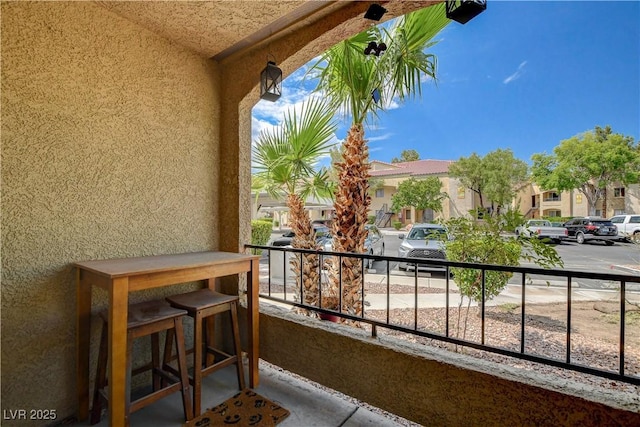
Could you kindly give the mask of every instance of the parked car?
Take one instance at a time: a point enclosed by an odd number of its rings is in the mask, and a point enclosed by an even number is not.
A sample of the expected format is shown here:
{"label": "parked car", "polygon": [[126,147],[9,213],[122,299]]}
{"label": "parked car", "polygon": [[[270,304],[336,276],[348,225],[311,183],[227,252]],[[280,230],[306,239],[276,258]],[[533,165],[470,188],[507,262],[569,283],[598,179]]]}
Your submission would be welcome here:
{"label": "parked car", "polygon": [[[367,231],[367,236],[365,242],[365,247],[366,253],[370,255],[383,256],[385,248],[383,236],[379,229],[374,224],[367,224],[365,227]],[[325,241],[324,247],[326,251],[333,251],[333,240],[330,238]],[[373,259],[367,259],[366,268],[371,269],[373,266]]]}
{"label": "parked car", "polygon": [[[316,224],[312,224],[316,237],[316,242],[322,246],[324,246],[325,241],[330,238],[330,232],[329,228],[324,225]],[[295,235],[294,231],[290,231],[285,233],[280,237],[272,240],[267,243],[267,245],[272,246],[290,246]]]}
{"label": "parked car", "polygon": [[[398,237],[403,240],[398,250],[398,257],[405,258],[422,258],[443,260],[446,259],[443,240],[448,238],[447,230],[443,226],[436,224],[414,224],[407,235],[401,234]],[[441,271],[446,269],[440,266],[436,266],[420,265],[418,269]],[[410,267],[412,268],[416,265],[409,262],[400,262],[397,267],[403,271]]]}
{"label": "parked car", "polygon": [[632,239],[636,240],[640,235],[640,215],[619,215],[613,216],[610,220],[617,228],[620,240],[627,240]]}
{"label": "parked car", "polygon": [[318,220],[313,220],[312,223],[314,225],[323,225],[331,228],[333,220],[331,219],[316,219]]}
{"label": "parked car", "polygon": [[524,224],[516,227],[515,232],[516,236],[531,237],[536,237],[540,239],[547,239],[557,243],[559,243],[567,237],[568,233],[567,229],[563,227],[554,227],[550,221],[537,219],[531,219]]}
{"label": "parked car", "polygon": [[568,239],[575,239],[577,243],[582,244],[586,241],[602,241],[607,245],[613,245],[614,241],[618,240],[618,231],[616,226],[610,221],[607,219],[586,217],[584,218],[575,218],[567,221],[564,225],[568,232]]}

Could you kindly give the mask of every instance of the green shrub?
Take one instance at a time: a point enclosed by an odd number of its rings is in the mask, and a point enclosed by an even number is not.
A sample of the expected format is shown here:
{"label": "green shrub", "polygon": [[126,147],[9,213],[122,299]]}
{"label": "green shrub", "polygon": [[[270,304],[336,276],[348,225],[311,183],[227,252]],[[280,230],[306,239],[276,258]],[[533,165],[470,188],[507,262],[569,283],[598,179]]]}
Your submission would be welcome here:
{"label": "green shrub", "polygon": [[251,220],[251,244],[256,245],[265,245],[269,240],[271,235],[272,229],[272,223],[269,221],[255,220]]}
{"label": "green shrub", "polygon": [[523,225],[525,222],[525,218],[523,214],[518,211],[514,210],[508,210],[502,214],[502,218],[505,231],[514,232],[517,227]]}
{"label": "green shrub", "polygon": [[394,229],[398,230],[402,227],[402,223],[399,221],[394,221],[392,225],[393,225]]}
{"label": "green shrub", "polygon": [[374,224],[376,219],[376,215],[369,215],[368,218],[368,224]]}

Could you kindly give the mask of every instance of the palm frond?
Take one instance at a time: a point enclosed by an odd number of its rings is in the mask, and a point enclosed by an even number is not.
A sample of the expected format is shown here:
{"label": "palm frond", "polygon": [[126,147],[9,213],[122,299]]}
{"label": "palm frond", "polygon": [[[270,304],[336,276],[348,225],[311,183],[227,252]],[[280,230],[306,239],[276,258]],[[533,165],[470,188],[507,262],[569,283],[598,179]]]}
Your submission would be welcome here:
{"label": "palm frond", "polygon": [[[373,27],[337,44],[330,49],[312,66],[310,74],[318,78],[317,90],[321,90],[330,100],[332,108],[352,117],[352,124],[365,122],[369,115],[375,116],[396,97],[401,100],[421,94],[421,84],[424,76],[436,80],[437,59],[433,54],[424,51],[436,43],[432,40],[450,21],[446,18],[444,3],[428,7],[399,18],[395,25],[389,30],[383,27]],[[370,41],[383,42],[387,45],[387,51],[380,57],[368,56],[364,55],[364,49]],[[381,103],[372,102],[372,91],[379,88],[383,98]]]}
{"label": "palm frond", "polygon": [[280,196],[284,193],[289,194],[299,192],[316,173],[315,169],[320,158],[329,154],[336,129],[336,125],[333,118],[333,112],[323,100],[318,98],[311,98],[303,103],[299,111],[292,109],[286,112],[281,126],[261,132],[253,149],[253,167],[256,171],[257,177],[267,183],[264,190],[273,196]]}

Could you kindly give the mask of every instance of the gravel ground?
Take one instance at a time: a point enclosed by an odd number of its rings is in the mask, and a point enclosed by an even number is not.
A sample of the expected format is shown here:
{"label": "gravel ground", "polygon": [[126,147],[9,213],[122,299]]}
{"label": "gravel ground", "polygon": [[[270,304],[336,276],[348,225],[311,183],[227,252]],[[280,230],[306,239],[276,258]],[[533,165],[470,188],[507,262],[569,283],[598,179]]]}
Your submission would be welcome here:
{"label": "gravel ground", "polygon": [[[571,362],[617,372],[619,364],[619,350],[618,345],[619,323],[615,317],[606,318],[606,314],[593,308],[598,302],[573,302],[572,307]],[[605,389],[640,395],[640,387],[621,382],[545,365],[466,347],[457,347],[452,344],[407,333],[400,332],[378,327],[377,332],[379,336],[386,335],[406,340],[410,342],[461,352],[478,358],[567,379]],[[526,353],[563,361],[566,356],[566,304],[528,304],[526,308],[525,329]],[[519,306],[487,307],[485,311],[485,344],[515,351],[520,351],[521,315]],[[449,314],[449,336],[464,336],[466,340],[481,342],[481,320],[478,306],[469,308],[465,332],[464,330],[466,307],[461,308],[459,333],[457,324],[459,311],[455,302],[458,296],[456,291],[449,291],[453,296]],[[625,356],[625,373],[640,376],[640,310],[627,312]],[[417,329],[444,335],[446,326],[446,308],[441,308],[418,309]],[[414,308],[406,309],[394,309],[389,312],[390,323],[412,328],[416,325]],[[365,309],[366,317],[374,320],[385,321],[387,315],[386,310]],[[387,287],[383,284],[367,283],[366,294],[387,294]],[[400,285],[391,285],[389,291],[393,294],[414,292],[414,288]],[[443,293],[444,289],[420,287],[419,293]],[[271,285],[271,292],[282,292],[283,286]],[[287,285],[287,293],[294,296],[295,286]],[[267,293],[268,287],[263,282],[261,292]],[[640,396],[637,404],[640,411]],[[614,313],[618,306],[613,304]],[[365,325],[365,329],[370,329],[370,325]]]}
{"label": "gravel ground", "polygon": [[[466,347],[458,347],[457,351],[482,359],[568,379],[601,388],[640,395],[640,387],[621,382],[545,365]],[[552,359],[563,360],[566,355],[566,326],[560,321],[533,314],[526,316],[525,340],[527,353]],[[619,356],[617,347],[601,337],[589,336],[576,330],[572,330],[571,339],[571,363],[590,366],[601,369],[615,371],[619,363]],[[487,307],[485,314],[485,344],[503,348],[518,352],[520,347],[520,313],[506,312],[500,307]],[[420,330],[444,334],[446,310],[442,308],[418,310],[418,326]],[[378,327],[378,335],[394,336],[415,343],[456,351],[455,345],[440,341]],[[481,339],[481,324],[478,307],[469,309],[465,339],[479,343]],[[625,372],[629,374],[640,375],[640,346],[627,346],[625,353]],[[412,328],[414,323],[414,310],[391,310],[390,317],[391,323],[406,326]],[[458,308],[450,309],[450,335],[456,336],[458,315]],[[386,310],[368,310],[368,317],[383,321],[386,317]],[[463,336],[463,332],[466,308],[462,308],[460,335]]]}

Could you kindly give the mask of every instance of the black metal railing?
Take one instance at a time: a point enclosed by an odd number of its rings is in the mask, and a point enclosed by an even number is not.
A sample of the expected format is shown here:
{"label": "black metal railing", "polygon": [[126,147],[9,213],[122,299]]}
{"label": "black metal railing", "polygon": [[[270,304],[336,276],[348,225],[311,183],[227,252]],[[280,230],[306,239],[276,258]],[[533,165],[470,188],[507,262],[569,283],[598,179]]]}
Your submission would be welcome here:
{"label": "black metal railing", "polygon": [[[634,362],[635,375],[626,371],[626,323],[625,318],[628,296],[640,296],[638,291],[627,290],[628,283],[640,289],[640,276],[538,268],[534,267],[518,267],[454,262],[444,260],[394,257],[306,250],[283,247],[244,245],[249,251],[263,250],[270,258],[277,253],[282,253],[282,265],[275,266],[283,272],[282,283],[273,283],[272,260],[268,265],[266,289],[261,288],[260,297],[266,299],[317,312],[371,325],[372,336],[377,336],[377,328],[384,328],[448,343],[584,373],[640,386],[640,359]],[[620,284],[614,287],[619,293],[618,363],[616,367],[605,369],[575,362],[572,358],[572,297],[575,279],[585,279]],[[526,351],[526,302],[528,281],[533,276],[560,278],[566,285],[566,328],[564,328],[566,351],[562,359],[552,358]],[[354,315],[342,311],[342,267],[337,269],[340,299],[337,311],[322,306],[322,290],[326,285],[323,281],[327,271],[319,271],[318,296],[318,305],[303,304],[304,287],[302,277],[292,277],[297,297],[293,300],[287,293],[291,257],[299,257],[299,265],[304,266],[304,253],[320,256],[319,269],[327,268],[323,260],[332,259],[342,266],[345,258],[359,259],[360,272],[363,278],[361,286],[362,310],[360,314]],[[515,350],[487,344],[485,339],[487,307],[485,286],[487,273],[492,271],[520,274],[521,279],[519,283],[521,288],[519,348]],[[450,305],[451,281],[451,270],[457,268],[471,269],[480,271],[482,299],[478,303],[480,314],[480,338],[479,342],[453,336],[450,329]],[[439,269],[443,273],[445,284],[445,321],[444,334],[418,328],[419,294],[419,268]],[[395,324],[390,320],[391,302],[391,268],[400,261],[414,266],[413,280],[414,284],[414,325]],[[368,315],[369,310],[365,308],[365,259],[386,263],[386,316],[381,320]],[[272,287],[277,287],[283,292],[272,292]]]}

